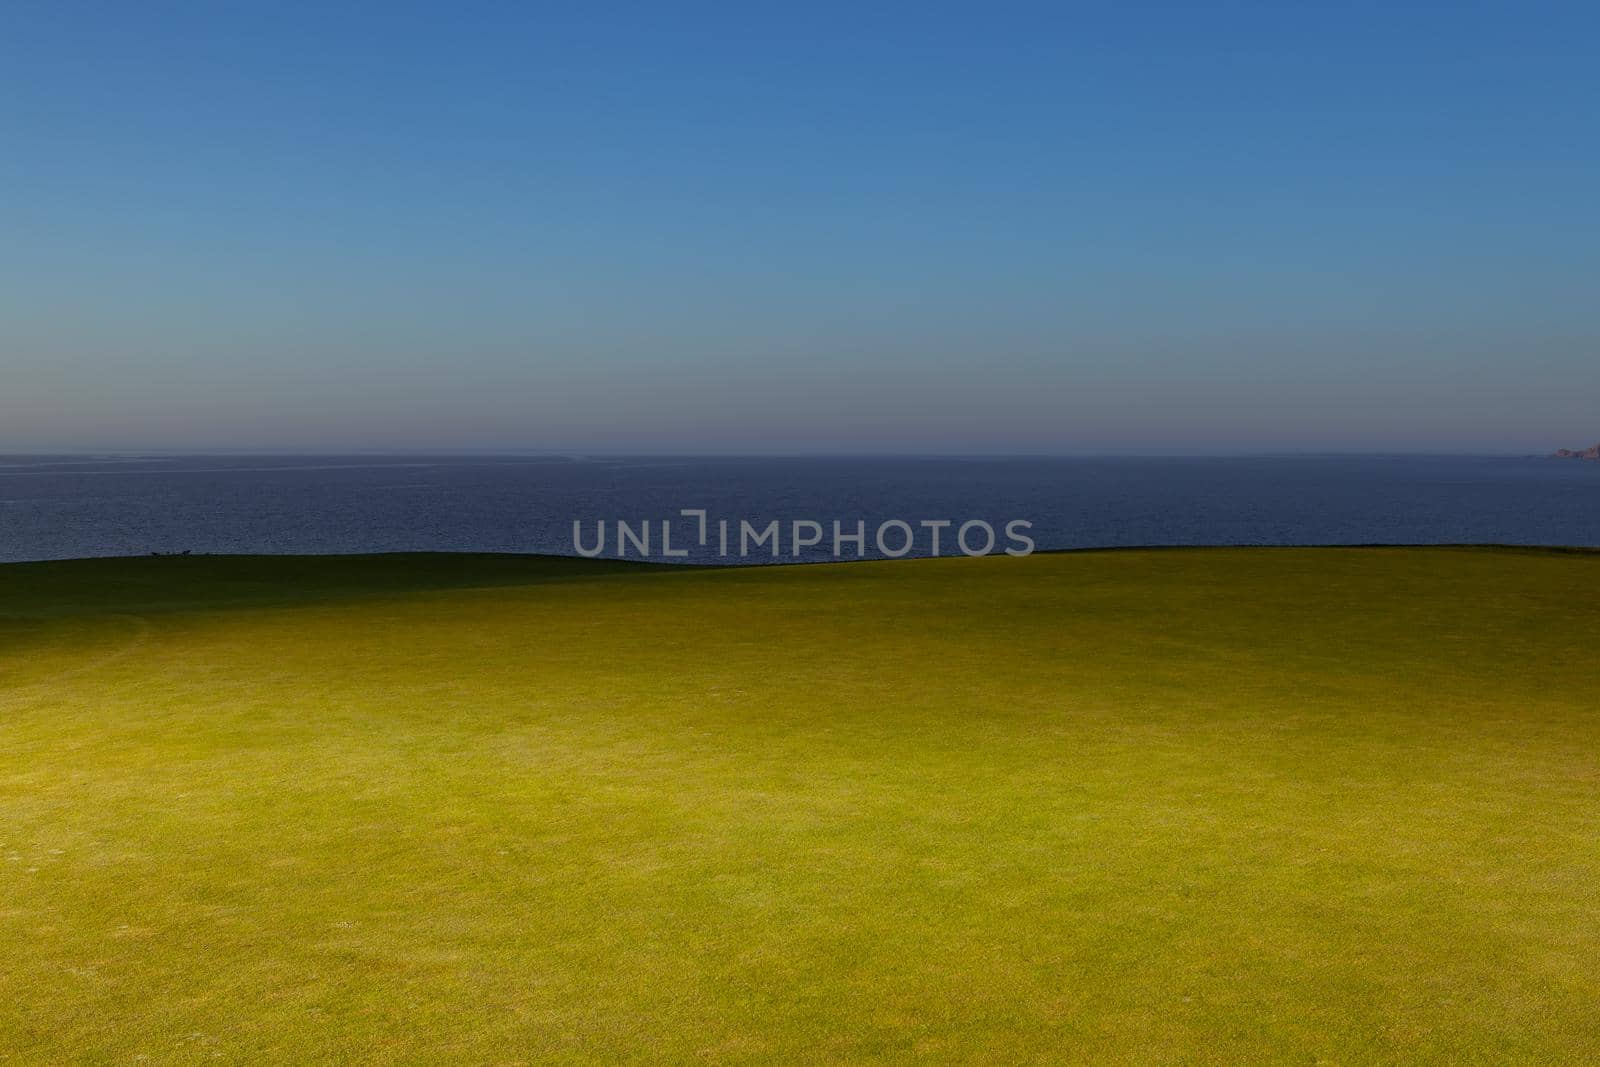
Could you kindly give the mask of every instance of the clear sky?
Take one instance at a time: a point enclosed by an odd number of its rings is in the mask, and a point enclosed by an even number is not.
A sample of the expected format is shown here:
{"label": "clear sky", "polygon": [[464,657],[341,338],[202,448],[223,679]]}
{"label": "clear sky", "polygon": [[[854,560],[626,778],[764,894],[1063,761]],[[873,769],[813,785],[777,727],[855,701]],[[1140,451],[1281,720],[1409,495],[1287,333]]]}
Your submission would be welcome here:
{"label": "clear sky", "polygon": [[99,3],[11,0],[0,9],[0,448],[526,448],[697,451],[968,451],[1535,450],[1600,441],[1600,14],[1594,3],[601,3]]}

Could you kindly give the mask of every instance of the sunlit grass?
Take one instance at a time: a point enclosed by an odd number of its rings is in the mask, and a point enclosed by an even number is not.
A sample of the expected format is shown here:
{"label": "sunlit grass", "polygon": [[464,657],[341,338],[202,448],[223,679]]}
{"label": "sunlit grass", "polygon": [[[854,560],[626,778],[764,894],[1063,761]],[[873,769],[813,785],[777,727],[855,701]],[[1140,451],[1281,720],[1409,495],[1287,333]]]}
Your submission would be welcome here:
{"label": "sunlit grass", "polygon": [[1164,551],[732,570],[656,569],[497,557],[297,560],[157,559],[0,567],[0,1058],[20,1063],[117,1062],[850,1062],[866,1060],[1248,1063],[1594,1062],[1600,1041],[1600,556],[1426,549]]}

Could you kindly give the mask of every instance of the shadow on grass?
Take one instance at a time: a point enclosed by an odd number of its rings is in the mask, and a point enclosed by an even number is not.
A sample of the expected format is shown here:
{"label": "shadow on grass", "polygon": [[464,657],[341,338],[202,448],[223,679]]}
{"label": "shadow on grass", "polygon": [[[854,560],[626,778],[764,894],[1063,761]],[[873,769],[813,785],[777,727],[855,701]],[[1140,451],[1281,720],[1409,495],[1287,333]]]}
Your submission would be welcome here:
{"label": "shadow on grass", "polygon": [[33,618],[112,613],[148,613],[203,608],[287,606],[335,600],[384,597],[439,590],[528,586],[555,582],[596,581],[681,570],[668,565],[524,554],[431,553],[389,553],[366,555],[212,555],[125,557],[0,564],[0,617]]}
{"label": "shadow on grass", "polygon": [[[443,590],[533,586],[559,582],[607,582],[651,576],[795,570],[788,562],[757,565],[692,565],[510,553],[422,553],[351,555],[213,555],[120,557],[0,564],[0,620],[242,607],[290,606],[349,599],[390,597]],[[1500,553],[1510,555],[1581,555],[1600,559],[1600,550],[1590,548],[1481,545],[1340,545],[1332,546],[1138,546],[1040,551],[1038,556],[1086,555],[1108,553],[1199,553],[1304,551],[1357,552],[1398,549],[1445,553]],[[861,563],[896,567],[918,563],[918,559],[841,561],[835,567]],[[825,562],[804,562],[803,569],[832,568]]]}

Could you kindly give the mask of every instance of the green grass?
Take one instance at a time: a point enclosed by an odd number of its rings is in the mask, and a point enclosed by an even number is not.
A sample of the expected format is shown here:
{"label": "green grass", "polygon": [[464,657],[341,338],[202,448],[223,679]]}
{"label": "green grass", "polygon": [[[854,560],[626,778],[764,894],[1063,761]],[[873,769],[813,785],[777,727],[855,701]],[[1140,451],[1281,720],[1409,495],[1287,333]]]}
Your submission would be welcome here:
{"label": "green grass", "polygon": [[0,1061],[47,1063],[989,1062],[1198,1063],[1590,1063],[1600,1053],[1600,555],[1505,550],[1168,550],[718,571],[500,557],[146,559],[0,566]]}

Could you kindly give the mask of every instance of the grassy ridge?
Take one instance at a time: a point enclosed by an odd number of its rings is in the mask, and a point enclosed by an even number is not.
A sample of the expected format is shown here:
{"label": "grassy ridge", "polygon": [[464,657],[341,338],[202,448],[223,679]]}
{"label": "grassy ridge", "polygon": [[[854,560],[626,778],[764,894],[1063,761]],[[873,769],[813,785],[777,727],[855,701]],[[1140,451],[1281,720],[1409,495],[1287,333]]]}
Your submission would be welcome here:
{"label": "grassy ridge", "polygon": [[1600,1052],[1600,658],[1600,557],[1539,552],[1376,549],[1163,551],[718,570],[496,557],[121,560],[0,566],[0,1055],[22,1062],[536,1062],[834,1062],[873,1059],[1070,1062],[1585,1062]]}

